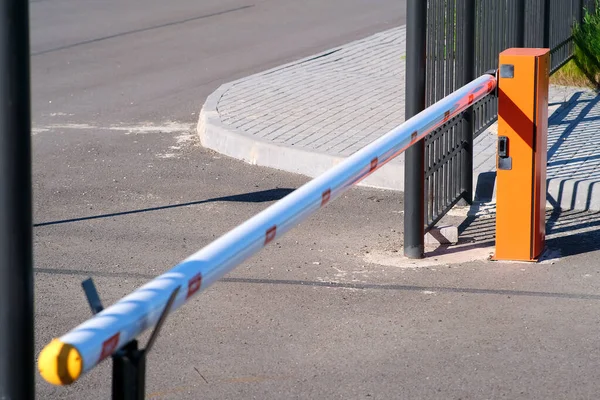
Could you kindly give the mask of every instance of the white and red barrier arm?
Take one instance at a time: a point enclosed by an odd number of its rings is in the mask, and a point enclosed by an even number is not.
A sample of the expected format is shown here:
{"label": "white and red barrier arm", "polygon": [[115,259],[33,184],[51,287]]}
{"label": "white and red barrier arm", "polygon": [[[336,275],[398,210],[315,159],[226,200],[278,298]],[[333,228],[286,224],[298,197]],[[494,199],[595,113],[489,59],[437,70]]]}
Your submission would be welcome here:
{"label": "white and red barrier arm", "polygon": [[325,173],[309,182],[189,257],[167,272],[159,276],[46,346],[40,354],[38,364],[41,375],[48,382],[58,385],[70,384],[146,330],[155,326],[171,295],[178,286],[180,289],[172,305],[171,310],[177,309],[193,296],[211,285],[232,269],[336,198],[350,187],[363,179],[404,151],[411,145],[469,107],[495,89],[497,79],[491,75],[484,75],[459,89],[376,140]]}

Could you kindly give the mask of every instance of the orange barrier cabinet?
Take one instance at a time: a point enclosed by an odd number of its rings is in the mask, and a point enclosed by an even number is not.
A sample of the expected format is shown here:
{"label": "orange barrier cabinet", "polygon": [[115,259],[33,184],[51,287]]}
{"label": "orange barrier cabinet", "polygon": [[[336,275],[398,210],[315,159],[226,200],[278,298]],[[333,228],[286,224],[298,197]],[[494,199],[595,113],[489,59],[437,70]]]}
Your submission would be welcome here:
{"label": "orange barrier cabinet", "polygon": [[543,252],[545,240],[545,219],[548,107],[549,65],[550,57],[548,49],[531,49],[517,48],[506,50],[500,54],[500,62],[498,92],[498,133],[497,178],[496,198],[497,202],[496,227],[496,249],[494,260],[504,260],[535,261]]}

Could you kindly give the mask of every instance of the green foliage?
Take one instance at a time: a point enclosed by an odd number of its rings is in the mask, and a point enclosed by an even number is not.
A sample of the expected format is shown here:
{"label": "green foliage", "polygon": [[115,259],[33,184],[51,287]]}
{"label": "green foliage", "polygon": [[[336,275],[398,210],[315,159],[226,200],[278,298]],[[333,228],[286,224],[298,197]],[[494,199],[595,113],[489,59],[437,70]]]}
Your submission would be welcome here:
{"label": "green foliage", "polygon": [[576,64],[574,59],[571,59],[550,77],[550,81],[552,84],[568,86],[585,87],[590,86],[590,81]]}
{"label": "green foliage", "polygon": [[597,83],[597,79],[600,75],[600,0],[596,0],[596,6],[593,13],[586,9],[582,23],[578,24],[574,27],[573,37],[575,42],[574,59],[576,64],[587,77]]}

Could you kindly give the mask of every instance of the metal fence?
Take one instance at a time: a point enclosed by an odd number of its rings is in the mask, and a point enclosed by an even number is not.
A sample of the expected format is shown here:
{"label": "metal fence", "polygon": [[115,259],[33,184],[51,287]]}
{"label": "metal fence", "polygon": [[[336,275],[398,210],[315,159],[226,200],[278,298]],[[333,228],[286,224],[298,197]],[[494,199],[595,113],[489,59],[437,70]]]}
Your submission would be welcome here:
{"label": "metal fence", "polygon": [[[431,105],[465,83],[488,70],[497,68],[498,54],[509,47],[545,47],[551,49],[551,73],[555,72],[573,56],[572,32],[574,23],[582,20],[584,7],[593,11],[596,0],[427,0],[426,74],[426,106]],[[426,137],[425,144],[425,225],[431,229],[460,199],[470,204],[472,193],[472,140],[497,120],[497,98],[490,96],[462,115],[450,121]]]}

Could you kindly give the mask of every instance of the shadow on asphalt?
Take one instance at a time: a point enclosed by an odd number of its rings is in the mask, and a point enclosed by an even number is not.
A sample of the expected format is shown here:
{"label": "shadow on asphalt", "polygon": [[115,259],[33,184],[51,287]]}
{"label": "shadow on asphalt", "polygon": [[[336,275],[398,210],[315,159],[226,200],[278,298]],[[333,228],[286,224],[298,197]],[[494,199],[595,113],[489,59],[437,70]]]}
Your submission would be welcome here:
{"label": "shadow on asphalt", "polygon": [[598,112],[600,105],[600,95],[581,91],[575,94],[558,109],[549,119],[548,134],[547,142],[552,145],[548,148],[547,181],[548,199],[556,208],[588,210],[595,208],[597,203],[592,204],[594,192],[600,183],[600,157],[598,153],[600,149],[600,143],[597,139],[597,133],[600,128],[600,116]]}
{"label": "shadow on asphalt", "polygon": [[567,211],[555,210],[547,214],[547,222],[546,226],[547,236],[546,243],[548,248],[553,249],[559,249],[562,256],[567,256],[587,253],[590,252],[600,250],[600,212],[596,212],[569,210]]}
{"label": "shadow on asphalt", "polygon": [[140,209],[83,217],[38,223],[32,226],[39,227],[76,222],[120,216],[175,208],[214,202],[235,202],[256,203],[276,201],[281,199],[294,191],[296,189],[284,188],[276,188],[267,190],[228,196],[177,204]]}

